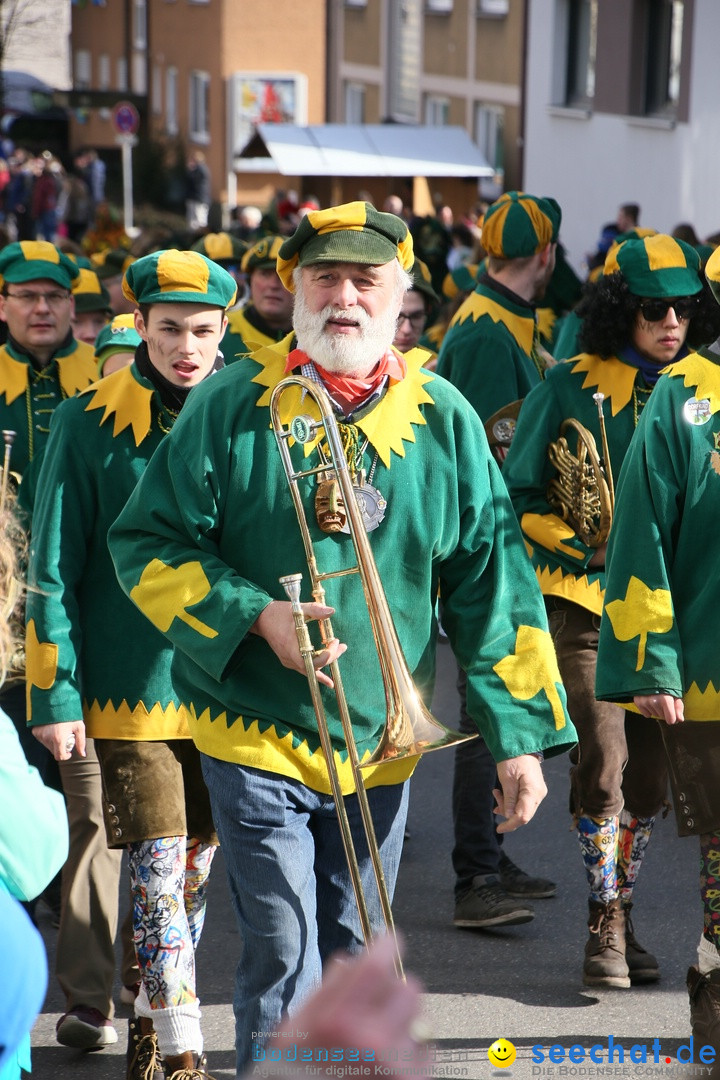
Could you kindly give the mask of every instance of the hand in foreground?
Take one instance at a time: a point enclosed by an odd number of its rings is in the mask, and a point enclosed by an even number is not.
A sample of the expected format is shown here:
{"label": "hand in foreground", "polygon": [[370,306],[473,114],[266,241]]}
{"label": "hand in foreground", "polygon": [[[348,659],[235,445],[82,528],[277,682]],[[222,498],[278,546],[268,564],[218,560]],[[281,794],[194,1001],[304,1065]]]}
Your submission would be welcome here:
{"label": "hand in foreground", "polygon": [[80,720],[71,722],[65,722],[32,727],[32,732],[36,739],[44,745],[53,755],[57,761],[69,760],[72,756],[74,749],[82,757],[86,757],[86,732],[84,722]]}
{"label": "hand in foreground", "polygon": [[507,819],[497,826],[497,832],[502,833],[514,831],[531,820],[547,792],[540,761],[534,754],[526,754],[497,763],[497,768],[501,789],[494,789],[493,793],[497,804],[493,812]]}
{"label": "hand in foreground", "polygon": [[634,697],[634,702],[641,714],[649,718],[655,718],[663,720],[668,726],[684,722],[684,704],[682,699],[666,694],[659,693],[652,695],[638,695]]}
{"label": "hand in foreground", "polygon": [[[306,674],[305,665],[300,652],[291,604],[289,601],[272,601],[261,613],[249,631],[264,638],[278,657],[284,667]],[[333,688],[332,679],[321,670],[344,653],[348,647],[335,638],[325,643],[324,649],[313,660],[319,682],[323,685]],[[334,614],[334,608],[314,603],[301,604],[306,621],[325,619]]]}
{"label": "hand in foreground", "polygon": [[[394,965],[394,944],[389,934],[375,940],[368,950],[357,956],[338,956],[331,959],[325,969],[322,985],[291,1018],[280,1027],[281,1038],[271,1040],[272,1045],[281,1045],[302,1032],[307,1033],[297,1048],[332,1047],[373,1052],[378,1073],[401,1076],[411,1070],[416,1077],[421,1055],[412,1030],[420,1010],[420,983],[410,975],[405,983],[396,977]],[[313,1062],[313,1072],[322,1076],[321,1066]],[[367,1061],[370,1075],[375,1075],[372,1061]],[[298,1065],[298,1076],[303,1075],[303,1065]]]}

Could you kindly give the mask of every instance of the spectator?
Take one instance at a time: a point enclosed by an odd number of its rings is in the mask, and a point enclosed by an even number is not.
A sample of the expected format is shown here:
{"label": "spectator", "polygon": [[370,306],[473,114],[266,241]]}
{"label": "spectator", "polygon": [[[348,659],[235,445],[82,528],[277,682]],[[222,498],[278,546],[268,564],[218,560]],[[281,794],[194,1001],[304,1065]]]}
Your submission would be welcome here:
{"label": "spectator", "polygon": [[187,225],[193,232],[207,228],[211,196],[211,182],[210,173],[205,161],[205,155],[200,151],[192,151],[188,157],[185,177],[186,185],[186,217]]}

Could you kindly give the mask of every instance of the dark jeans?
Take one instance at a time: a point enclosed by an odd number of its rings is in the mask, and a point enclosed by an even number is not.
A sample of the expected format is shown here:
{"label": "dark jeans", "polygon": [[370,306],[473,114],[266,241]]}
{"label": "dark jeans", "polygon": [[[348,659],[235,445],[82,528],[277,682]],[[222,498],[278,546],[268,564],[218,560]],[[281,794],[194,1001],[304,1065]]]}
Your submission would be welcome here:
{"label": "dark jeans", "polygon": [[[499,861],[502,835],[496,832],[497,820],[493,812],[495,801],[492,791],[498,784],[496,764],[483,738],[479,735],[477,739],[461,744],[456,748],[452,799],[455,844],[451,855],[456,878],[455,895],[457,899],[470,888],[476,876],[499,873]],[[466,713],[466,673],[459,668],[457,684],[460,700],[460,719],[459,730],[464,733],[478,733],[477,725]]]}
{"label": "dark jeans", "polygon": [[595,677],[600,617],[570,601],[556,597],[546,597],[549,623],[567,696],[569,713],[578,733],[578,744],[571,753],[571,812],[601,818],[616,816],[624,806],[634,816],[651,817],[658,813],[666,799],[668,780],[665,754],[657,721],[626,711],[621,706],[595,700]]}

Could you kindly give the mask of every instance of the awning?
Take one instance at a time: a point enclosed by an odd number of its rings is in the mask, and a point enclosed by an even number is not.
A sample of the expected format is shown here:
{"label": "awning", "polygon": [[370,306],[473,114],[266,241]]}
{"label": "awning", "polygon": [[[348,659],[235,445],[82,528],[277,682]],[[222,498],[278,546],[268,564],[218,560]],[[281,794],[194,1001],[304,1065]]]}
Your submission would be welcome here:
{"label": "awning", "polygon": [[423,126],[392,124],[369,125],[335,124],[302,126],[289,124],[260,124],[250,140],[234,160],[234,168],[239,172],[277,172],[285,176],[418,177],[492,177],[495,172],[462,127],[446,126]]}

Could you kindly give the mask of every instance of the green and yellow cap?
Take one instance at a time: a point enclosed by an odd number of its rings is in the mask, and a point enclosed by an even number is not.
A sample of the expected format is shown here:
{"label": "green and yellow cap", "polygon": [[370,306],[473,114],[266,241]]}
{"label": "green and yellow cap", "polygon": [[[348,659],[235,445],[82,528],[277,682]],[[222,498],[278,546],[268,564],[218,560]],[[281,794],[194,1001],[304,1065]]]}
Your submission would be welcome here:
{"label": "green and yellow cap", "polygon": [[715,298],[718,303],[720,303],[720,247],[716,247],[708,258],[705,264],[705,275]]}
{"label": "green and yellow cap", "polygon": [[192,245],[190,250],[199,252],[220,265],[233,264],[239,264],[247,250],[248,245],[236,237],[227,232],[219,232],[217,233],[209,233],[202,237]]}
{"label": "green and yellow cap", "polygon": [[284,237],[273,235],[268,235],[250,246],[242,257],[241,270],[250,276],[254,270],[261,268],[276,268],[278,254],[284,241]]}
{"label": "green and yellow cap", "polygon": [[112,321],[101,330],[96,339],[94,348],[100,376],[107,359],[114,354],[121,353],[134,352],[142,340],[134,327],[134,314],[121,314],[114,317]]}
{"label": "green and yellow cap", "polygon": [[369,265],[384,265],[397,258],[406,271],[410,271],[414,261],[412,238],[404,221],[395,215],[378,211],[369,203],[358,201],[322,210],[311,211],[303,217],[293,235],[284,241],[277,259],[277,271],[286,289],[294,291],[293,272],[296,267],[328,262],[345,262]]}
{"label": "green and yellow cap", "polygon": [[429,269],[425,263],[416,257],[410,272],[413,280],[412,290],[419,292],[433,304],[439,303],[440,299],[433,288],[431,276]]}
{"label": "green and yellow cap", "polygon": [[665,234],[658,233],[642,238],[627,240],[609,251],[603,270],[604,277],[620,271],[632,295],[650,298],[692,295],[702,290],[702,282],[699,275],[700,259],[694,246]]}
{"label": "green and yellow cap", "polygon": [[180,302],[202,304],[226,308],[234,302],[237,290],[236,281],[222,266],[198,252],[170,249],[151,253],[133,262],[125,272],[122,285],[123,295],[130,301],[139,305],[158,303]]}
{"label": "green and yellow cap", "polygon": [[447,274],[443,281],[442,288],[443,296],[447,299],[452,300],[461,292],[471,292],[475,289],[479,272],[483,264],[467,264],[463,263]]}
{"label": "green and yellow cap", "polygon": [[540,251],[549,244],[557,241],[562,217],[561,209],[556,200],[550,197],[539,197],[519,191],[511,191],[504,194],[490,206],[484,216],[481,239],[483,247],[489,256],[507,259],[528,257]]}
{"label": "green and yellow cap", "polygon": [[0,252],[0,277],[3,282],[19,284],[42,279],[51,280],[69,291],[79,272],[77,265],[54,245],[47,241],[25,240],[7,245]]}
{"label": "green and yellow cap", "polygon": [[629,240],[644,239],[648,237],[657,235],[657,230],[650,228],[642,228],[638,227],[623,233],[616,234],[606,254],[605,262],[601,268],[602,274],[617,272],[618,269],[616,257],[617,251],[621,244]]}
{"label": "green and yellow cap", "polygon": [[92,254],[93,268],[100,278],[102,280],[123,275],[127,269],[136,259],[124,248],[114,248]]}
{"label": "green and yellow cap", "polygon": [[112,314],[112,307],[110,295],[94,271],[80,266],[78,275],[72,285],[72,292],[75,302],[75,313],[88,313],[98,311],[106,311]]}

